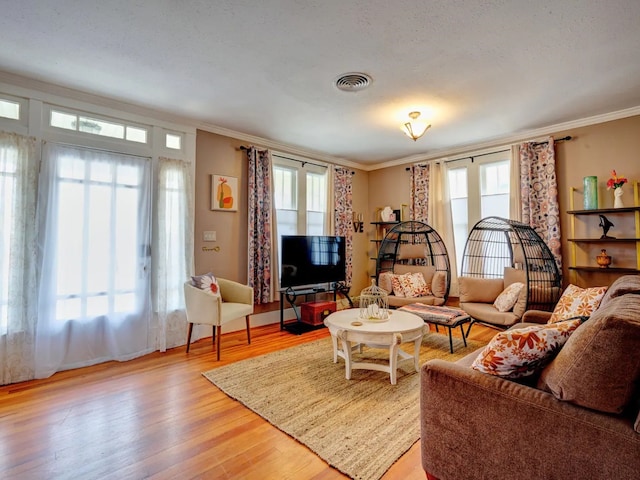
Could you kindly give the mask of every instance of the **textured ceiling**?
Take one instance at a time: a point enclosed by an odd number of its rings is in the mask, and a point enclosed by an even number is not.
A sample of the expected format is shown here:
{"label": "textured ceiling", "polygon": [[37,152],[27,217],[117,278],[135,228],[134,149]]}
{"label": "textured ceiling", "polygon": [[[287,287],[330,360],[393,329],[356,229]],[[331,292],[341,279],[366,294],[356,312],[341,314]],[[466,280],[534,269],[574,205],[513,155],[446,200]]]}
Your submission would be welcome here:
{"label": "textured ceiling", "polygon": [[[181,0],[46,0],[20,1],[0,0],[0,70],[192,119],[201,129],[228,130],[304,151],[315,152],[367,166],[500,140],[520,133],[640,106],[640,1],[636,0],[503,0],[470,1],[380,0]],[[398,129],[411,110],[421,110],[434,126],[415,143]],[[374,78],[370,87],[357,93],[337,91],[332,82],[345,72],[363,72]]]}

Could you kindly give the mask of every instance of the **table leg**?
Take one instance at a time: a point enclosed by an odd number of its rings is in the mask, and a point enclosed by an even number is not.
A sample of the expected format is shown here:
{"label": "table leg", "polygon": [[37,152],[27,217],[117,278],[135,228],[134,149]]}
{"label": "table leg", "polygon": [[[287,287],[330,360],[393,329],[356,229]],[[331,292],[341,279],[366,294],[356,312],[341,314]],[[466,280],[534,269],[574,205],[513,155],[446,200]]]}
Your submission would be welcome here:
{"label": "table leg", "polygon": [[345,363],[345,378],[350,381],[352,370],[352,359],[351,342],[341,338],[341,342],[344,355]]}
{"label": "table leg", "polygon": [[460,326],[462,337],[464,342],[464,346],[467,347],[466,337],[464,331],[463,324],[460,324]]}
{"label": "table leg", "polygon": [[389,351],[389,360],[390,380],[392,385],[397,385],[397,373],[398,355],[398,351],[399,347],[402,342],[402,334],[396,333],[390,346]]}
{"label": "table leg", "polygon": [[414,367],[416,372],[418,372],[420,367],[419,362],[419,356],[421,348],[423,336],[418,337],[414,342]]}
{"label": "table leg", "polygon": [[336,336],[332,334],[331,337],[333,349],[333,363],[337,363],[338,361],[338,340]]}

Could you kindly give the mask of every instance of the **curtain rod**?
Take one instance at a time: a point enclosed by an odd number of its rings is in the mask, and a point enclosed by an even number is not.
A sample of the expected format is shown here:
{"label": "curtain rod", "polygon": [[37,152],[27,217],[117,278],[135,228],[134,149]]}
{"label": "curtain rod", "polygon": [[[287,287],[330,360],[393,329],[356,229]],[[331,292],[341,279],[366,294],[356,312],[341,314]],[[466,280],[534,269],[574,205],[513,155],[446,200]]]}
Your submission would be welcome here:
{"label": "curtain rod", "polygon": [[[467,156],[450,160],[445,160],[444,163],[454,162],[460,160],[469,159],[473,162],[474,158],[483,156],[490,155],[497,153],[501,153],[511,151],[507,149],[503,150],[481,154],[471,156]],[[554,143],[571,140],[573,138],[570,136],[566,136],[559,139],[554,139]],[[533,142],[533,145],[536,146],[543,145],[548,143],[548,141],[544,141],[542,142]],[[405,171],[409,171],[412,167],[406,167]]]}
{"label": "curtain rod", "polygon": [[[276,157],[284,159],[301,163],[303,167],[307,164],[313,165],[316,166],[323,168],[327,168],[330,166],[326,165],[318,164],[313,162],[296,159],[288,157],[278,154],[273,154],[274,157]],[[242,150],[249,150],[249,147],[244,146],[240,146],[241,151]],[[353,175],[356,173],[352,170],[350,173]]]}
{"label": "curtain rod", "polygon": [[[568,141],[572,139],[572,137],[570,136],[565,136],[565,137],[558,139],[554,139],[554,143],[562,142],[563,141]],[[545,141],[541,142],[533,142],[533,146],[537,146],[549,143],[547,142],[549,141]]]}

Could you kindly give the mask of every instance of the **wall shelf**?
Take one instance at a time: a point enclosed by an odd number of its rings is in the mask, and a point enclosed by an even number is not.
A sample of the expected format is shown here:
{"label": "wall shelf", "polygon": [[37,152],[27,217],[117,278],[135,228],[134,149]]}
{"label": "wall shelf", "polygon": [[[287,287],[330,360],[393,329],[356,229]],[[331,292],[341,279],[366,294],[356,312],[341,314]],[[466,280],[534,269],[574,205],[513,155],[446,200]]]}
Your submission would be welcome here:
{"label": "wall shelf", "polygon": [[[587,210],[574,209],[574,195],[580,191],[573,186],[570,193],[570,208],[567,212],[570,217],[570,232],[571,238],[567,239],[571,248],[570,264],[568,268],[575,275],[580,272],[624,275],[640,273],[640,206],[638,182],[633,182],[633,206],[618,208],[607,208]],[[605,214],[612,215],[622,220],[629,215],[633,215],[634,235],[630,235],[628,230],[625,236],[613,238],[588,238],[576,234],[576,219],[582,216],[588,217]],[[585,256],[587,251],[581,251],[582,248],[588,249],[588,245],[597,245],[601,247],[608,245],[615,249],[614,256],[627,256],[627,258],[635,256],[635,268],[625,266],[619,267],[600,268],[599,266],[579,265],[577,261],[579,251]],[[577,283],[575,277],[572,283]]]}

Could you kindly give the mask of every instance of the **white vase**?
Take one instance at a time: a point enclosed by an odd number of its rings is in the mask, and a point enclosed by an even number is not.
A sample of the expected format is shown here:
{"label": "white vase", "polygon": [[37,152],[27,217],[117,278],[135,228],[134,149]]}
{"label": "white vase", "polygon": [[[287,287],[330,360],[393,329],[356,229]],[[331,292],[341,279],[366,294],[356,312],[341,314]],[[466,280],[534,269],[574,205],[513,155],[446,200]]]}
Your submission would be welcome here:
{"label": "white vase", "polygon": [[623,191],[622,187],[617,187],[619,188],[614,189],[614,208],[624,208],[624,204],[622,199]]}
{"label": "white vase", "polygon": [[383,222],[387,222],[390,221],[390,218],[393,213],[393,211],[390,206],[386,206],[381,212],[381,218]]}

